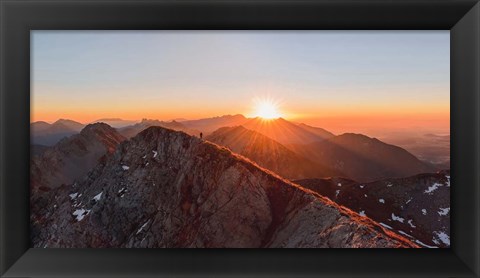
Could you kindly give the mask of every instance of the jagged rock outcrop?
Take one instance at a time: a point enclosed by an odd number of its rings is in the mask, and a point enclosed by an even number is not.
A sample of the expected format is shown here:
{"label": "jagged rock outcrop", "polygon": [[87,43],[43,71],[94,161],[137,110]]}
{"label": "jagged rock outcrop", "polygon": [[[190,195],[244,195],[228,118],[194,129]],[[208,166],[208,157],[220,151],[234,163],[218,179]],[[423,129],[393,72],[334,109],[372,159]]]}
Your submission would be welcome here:
{"label": "jagged rock outcrop", "polygon": [[120,144],[115,153],[99,165],[81,182],[68,186],[60,187],[50,193],[51,197],[41,228],[33,232],[33,244],[38,247],[239,247],[418,247],[404,238],[383,228],[371,220],[336,204],[328,199],[285,180],[226,149],[186,134],[158,127],[150,127],[135,137]]}
{"label": "jagged rock outcrop", "polygon": [[124,137],[118,134],[116,130],[104,123],[88,124],[79,134],[63,139],[54,146],[47,149],[41,154],[31,158],[30,186],[31,230],[34,239],[43,229],[47,229],[45,220],[51,216],[51,202],[58,203],[58,200],[62,200],[62,194],[66,194],[65,189],[70,187],[75,182],[81,180],[85,175],[99,164],[104,163],[107,157],[113,153],[120,142],[125,141]]}
{"label": "jagged rock outcrop", "polygon": [[354,181],[340,178],[299,180],[295,182],[320,194],[329,198],[334,201],[374,220],[385,227],[403,235],[424,247],[450,247],[450,171],[441,171],[437,173],[421,174],[405,178],[389,179],[368,183],[358,183]]}

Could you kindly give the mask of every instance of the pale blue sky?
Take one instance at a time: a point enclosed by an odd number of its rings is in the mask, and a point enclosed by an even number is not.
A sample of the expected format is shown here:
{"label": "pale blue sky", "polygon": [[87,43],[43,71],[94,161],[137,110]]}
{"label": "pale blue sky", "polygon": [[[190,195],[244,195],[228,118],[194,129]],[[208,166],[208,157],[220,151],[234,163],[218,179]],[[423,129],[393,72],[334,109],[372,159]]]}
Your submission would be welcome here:
{"label": "pale blue sky", "polygon": [[[449,31],[205,31],[32,31],[32,108],[34,120],[49,119],[57,112],[62,117],[79,118],[80,110],[94,117],[143,117],[134,111],[143,110],[146,117],[203,117],[210,113],[228,114],[247,113],[253,98],[267,96],[281,102],[288,114],[308,118],[315,117],[315,111],[361,110],[366,107],[384,110],[397,106],[416,112],[425,104],[427,111],[449,107]],[[198,114],[191,112],[196,106]]]}

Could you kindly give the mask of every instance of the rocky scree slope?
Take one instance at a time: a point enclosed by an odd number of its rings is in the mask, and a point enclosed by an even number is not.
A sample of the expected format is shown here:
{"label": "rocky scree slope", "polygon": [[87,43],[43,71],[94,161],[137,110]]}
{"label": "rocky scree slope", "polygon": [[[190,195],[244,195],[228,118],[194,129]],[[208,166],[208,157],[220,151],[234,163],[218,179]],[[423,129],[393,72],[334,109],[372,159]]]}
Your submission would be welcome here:
{"label": "rocky scree slope", "polygon": [[378,222],[385,227],[405,236],[412,241],[424,247],[450,247],[450,171],[441,171],[436,173],[421,174],[405,178],[389,179],[368,183],[358,183],[354,181],[340,178],[299,180],[295,182],[320,194],[329,198],[334,201]]}
{"label": "rocky scree slope", "polygon": [[86,126],[79,134],[63,139],[54,146],[48,148],[41,154],[32,156],[31,161],[30,184],[30,204],[31,231],[34,236],[38,230],[44,229],[44,219],[50,215],[50,204],[58,197],[56,192],[62,190],[76,181],[82,178],[115,151],[117,145],[126,139],[118,134],[116,130],[105,124],[98,123]]}
{"label": "rocky scree slope", "polygon": [[120,144],[113,156],[96,167],[83,181],[70,186],[63,186],[51,192],[51,201],[41,229],[34,234],[33,241],[36,247],[287,247],[417,247],[406,239],[383,228],[371,220],[336,204],[330,200],[287,181],[253,164],[228,150],[186,134],[158,127],[151,127],[131,139]]}

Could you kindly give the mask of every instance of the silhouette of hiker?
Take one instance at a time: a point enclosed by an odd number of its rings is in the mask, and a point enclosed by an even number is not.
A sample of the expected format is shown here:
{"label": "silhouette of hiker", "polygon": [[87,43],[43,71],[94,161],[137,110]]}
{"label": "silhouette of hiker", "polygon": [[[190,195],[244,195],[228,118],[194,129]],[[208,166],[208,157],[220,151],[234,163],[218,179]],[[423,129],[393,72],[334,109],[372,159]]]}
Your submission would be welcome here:
{"label": "silhouette of hiker", "polygon": [[203,137],[203,133],[201,131],[200,133],[200,139],[204,138]]}

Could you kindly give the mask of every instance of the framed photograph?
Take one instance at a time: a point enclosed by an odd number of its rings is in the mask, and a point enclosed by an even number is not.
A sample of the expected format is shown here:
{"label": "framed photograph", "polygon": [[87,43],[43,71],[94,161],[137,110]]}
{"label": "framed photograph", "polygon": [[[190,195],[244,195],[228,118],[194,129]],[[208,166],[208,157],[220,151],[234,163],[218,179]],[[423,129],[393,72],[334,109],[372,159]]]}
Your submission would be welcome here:
{"label": "framed photograph", "polygon": [[196,276],[362,276],[479,277],[479,210],[480,4],[476,1],[306,1],[224,1],[37,1],[1,1],[1,134],[0,147],[1,223],[1,277],[100,276]]}

